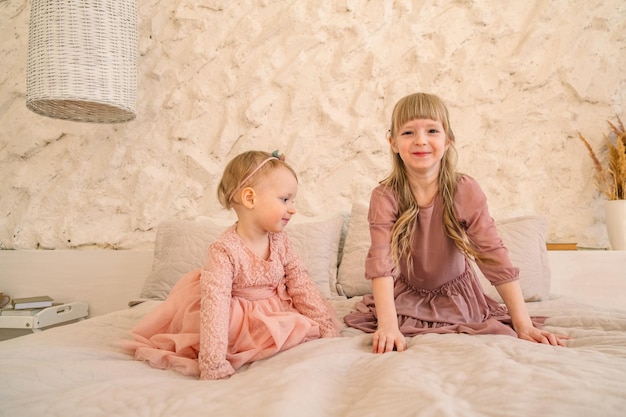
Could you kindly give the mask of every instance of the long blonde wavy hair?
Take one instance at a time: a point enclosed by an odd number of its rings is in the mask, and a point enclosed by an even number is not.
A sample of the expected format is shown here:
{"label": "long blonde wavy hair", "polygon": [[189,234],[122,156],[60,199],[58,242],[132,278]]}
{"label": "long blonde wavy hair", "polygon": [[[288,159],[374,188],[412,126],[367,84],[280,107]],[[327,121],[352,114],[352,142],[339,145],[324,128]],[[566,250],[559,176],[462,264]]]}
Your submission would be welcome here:
{"label": "long blonde wavy hair", "polygon": [[[441,162],[438,178],[438,186],[443,202],[443,220],[446,235],[452,240],[457,248],[471,258],[486,261],[488,258],[481,257],[472,247],[463,228],[456,216],[454,209],[454,196],[458,179],[462,174],[456,172],[456,167],[458,155],[455,147],[455,137],[450,124],[448,111],[443,101],[437,96],[424,93],[414,93],[399,100],[394,107],[391,119],[391,125],[388,134],[394,139],[398,133],[398,129],[411,120],[420,119],[430,119],[438,121],[442,124],[450,146],[445,152]],[[399,154],[392,151],[392,173],[379,183],[388,187],[396,194],[398,204],[399,216],[392,229],[391,246],[392,259],[397,267],[401,259],[406,256],[407,268],[412,269],[413,263],[411,252],[411,235],[416,223],[419,207],[410,186],[405,165]]]}

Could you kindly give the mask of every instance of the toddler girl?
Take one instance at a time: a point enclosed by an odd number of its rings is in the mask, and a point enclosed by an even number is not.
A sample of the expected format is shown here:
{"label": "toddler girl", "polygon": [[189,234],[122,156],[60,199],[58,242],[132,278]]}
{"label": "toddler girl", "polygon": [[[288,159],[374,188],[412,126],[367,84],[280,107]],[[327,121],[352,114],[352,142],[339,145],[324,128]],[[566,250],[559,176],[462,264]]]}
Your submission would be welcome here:
{"label": "toddler girl", "polygon": [[299,186],[294,170],[276,153],[250,151],[240,154],[228,163],[218,188],[218,200],[227,209],[234,208],[238,221],[227,229],[208,249],[208,254],[203,268],[193,271],[182,277],[172,289],[168,297],[133,329],[132,350],[136,359],[146,361],[154,367],[172,369],[187,375],[198,376],[202,379],[217,379],[229,376],[244,364],[259,360],[313,339],[338,336],[339,323],[330,305],[319,293],[283,229],[295,213],[294,200]]}

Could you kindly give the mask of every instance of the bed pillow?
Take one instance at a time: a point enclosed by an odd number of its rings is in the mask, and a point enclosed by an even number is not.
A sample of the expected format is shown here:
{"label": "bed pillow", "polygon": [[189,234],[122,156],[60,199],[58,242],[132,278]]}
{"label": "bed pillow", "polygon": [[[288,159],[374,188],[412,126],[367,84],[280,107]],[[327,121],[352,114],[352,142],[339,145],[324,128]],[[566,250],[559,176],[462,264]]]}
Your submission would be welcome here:
{"label": "bed pillow", "polygon": [[370,244],[369,224],[367,218],[369,206],[364,202],[357,201],[353,203],[350,215],[339,267],[337,281],[337,291],[339,295],[350,297],[367,294],[372,292],[371,281],[365,278],[365,258],[368,252]]}
{"label": "bed pillow", "polygon": [[295,221],[287,226],[286,230],[300,257],[323,297],[337,296],[336,289],[340,240],[344,226],[344,216],[338,214],[325,218],[316,219],[301,217],[296,217]]}
{"label": "bed pillow", "polygon": [[208,245],[218,237],[229,225],[224,221],[166,221],[160,224],[157,229],[155,242],[153,263],[151,272],[146,279],[139,298],[162,300],[166,298],[174,284],[186,273],[202,266],[206,257]]}
{"label": "bed pillow", "polygon": [[[547,223],[545,218],[537,216],[526,216],[496,221],[496,226],[507,249],[514,265],[520,268],[520,284],[525,301],[538,301],[548,299],[549,295],[551,278],[546,245]],[[365,278],[365,259],[370,246],[369,227],[367,219],[368,205],[362,202],[356,202],[353,206],[348,226],[343,253],[338,271],[337,290],[339,294],[349,297],[358,296],[371,293],[371,282]],[[494,286],[487,280],[474,263],[472,264],[487,295],[502,303],[502,301]]]}
{"label": "bed pillow", "polygon": [[[209,245],[232,223],[222,220],[189,220],[187,221],[167,221],[158,226],[156,236],[152,269],[143,286],[139,298],[162,300],[166,298],[174,284],[185,274],[203,266]],[[289,224],[286,230],[314,282],[322,295],[328,297],[336,294],[336,284],[338,249],[343,221],[341,216],[322,219],[301,218]]]}
{"label": "bed pillow", "polygon": [[[544,217],[536,216],[523,216],[500,221],[496,221],[496,226],[505,246],[507,247],[512,263],[520,269],[519,280],[525,302],[549,300],[551,278],[551,274],[546,244],[547,228],[547,221]],[[474,268],[484,289],[485,293],[497,301],[503,302],[496,289],[485,277],[474,263]]]}

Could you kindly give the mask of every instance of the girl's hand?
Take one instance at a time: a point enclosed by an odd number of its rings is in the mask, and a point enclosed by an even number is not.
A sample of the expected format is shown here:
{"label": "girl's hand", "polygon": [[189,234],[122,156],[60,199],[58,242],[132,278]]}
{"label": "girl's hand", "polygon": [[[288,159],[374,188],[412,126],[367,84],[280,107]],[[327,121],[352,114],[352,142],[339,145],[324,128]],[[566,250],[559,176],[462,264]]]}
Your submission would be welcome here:
{"label": "girl's hand", "polygon": [[534,326],[528,313],[519,282],[519,280],[512,281],[496,286],[498,292],[504,301],[511,317],[514,329],[520,339],[538,343],[548,344],[556,346],[565,346],[565,341],[569,339],[567,336],[557,335],[544,330],[539,329]]}
{"label": "girl's hand", "polygon": [[566,336],[554,334],[550,332],[543,330],[537,328],[533,326],[527,326],[519,329],[515,329],[518,336],[518,338],[529,341],[538,343],[549,344],[555,346],[566,346],[564,342],[570,338]]}
{"label": "girl's hand", "polygon": [[383,353],[393,351],[394,347],[400,352],[406,350],[406,341],[404,336],[399,330],[393,290],[394,286],[393,278],[391,276],[372,278],[373,297],[375,302],[377,321],[377,329],[373,335],[373,353]]}
{"label": "girl's hand", "polygon": [[379,327],[373,335],[373,353],[383,353],[393,351],[394,347],[399,353],[407,349],[405,336],[401,333],[397,327],[394,329],[386,329]]}

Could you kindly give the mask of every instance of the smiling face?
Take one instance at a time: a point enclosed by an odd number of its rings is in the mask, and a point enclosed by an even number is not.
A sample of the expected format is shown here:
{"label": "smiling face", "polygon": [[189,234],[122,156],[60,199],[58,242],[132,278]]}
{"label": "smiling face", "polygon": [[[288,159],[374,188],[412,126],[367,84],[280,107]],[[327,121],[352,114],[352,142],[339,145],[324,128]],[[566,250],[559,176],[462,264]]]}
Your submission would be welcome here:
{"label": "smiling face", "polygon": [[409,175],[437,175],[439,171],[442,159],[449,146],[449,141],[441,122],[430,119],[414,119],[405,123],[401,126],[388,138],[393,152],[398,154],[404,163]]}
{"label": "smiling face", "polygon": [[267,174],[254,185],[255,196],[254,209],[254,216],[255,222],[258,228],[266,232],[278,232],[282,231],[296,211],[295,208],[295,199],[298,189],[298,183],[296,178],[290,170],[284,167],[277,167]]}

